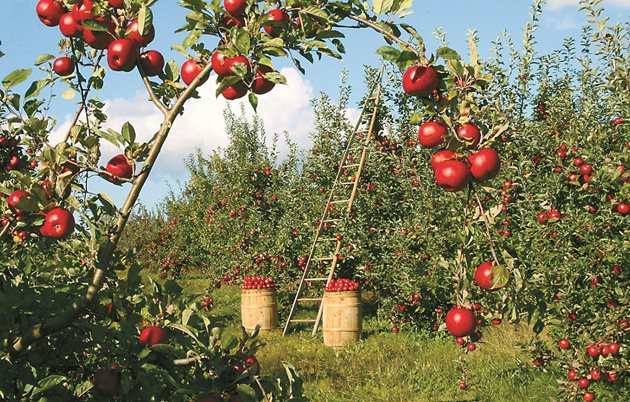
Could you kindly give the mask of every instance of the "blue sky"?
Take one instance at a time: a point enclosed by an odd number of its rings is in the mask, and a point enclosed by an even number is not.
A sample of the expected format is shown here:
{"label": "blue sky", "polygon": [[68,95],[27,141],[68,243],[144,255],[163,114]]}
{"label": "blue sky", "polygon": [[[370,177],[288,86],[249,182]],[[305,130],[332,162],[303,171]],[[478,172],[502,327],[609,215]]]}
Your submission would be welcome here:
{"label": "blue sky", "polygon": [[[362,83],[362,65],[379,65],[375,50],[385,42],[376,34],[368,31],[347,30],[345,60],[326,59],[313,65],[305,62],[306,76],[300,77],[286,60],[278,60],[277,66],[288,76],[289,86],[261,97],[259,113],[265,122],[269,133],[287,130],[300,145],[308,146],[308,132],[312,119],[308,99],[321,91],[336,95],[341,69],[349,69],[349,82],[357,100],[365,89]],[[521,42],[521,28],[528,18],[530,2],[525,0],[445,0],[436,3],[416,0],[411,14],[402,21],[415,27],[425,39],[429,53],[435,49],[436,43],[431,34],[437,26],[447,33],[448,44],[461,53],[466,54],[466,34],[469,29],[477,29],[480,42],[481,57],[487,57],[491,42],[505,29],[509,32],[517,44]],[[208,150],[225,144],[221,113],[226,104],[220,100],[211,99],[215,85],[209,81],[200,92],[209,99],[189,105],[188,111],[191,116],[175,125],[172,137],[166,145],[166,154],[160,157],[155,175],[148,183],[141,200],[151,206],[168,191],[168,184],[187,177],[181,161],[196,145]],[[36,0],[3,0],[0,8],[4,17],[0,30],[1,50],[7,55],[0,59],[0,73],[2,77],[17,68],[30,67],[38,55],[45,53],[58,54],[57,43],[62,37],[57,28],[49,28],[40,23],[35,14]],[[139,132],[145,130],[147,139],[159,123],[159,117],[146,101],[137,74],[111,73],[99,98],[106,100],[112,116],[110,122],[115,129],[125,121],[131,121]],[[579,28],[585,21],[584,15],[577,12],[577,0],[548,0],[537,36],[538,48],[543,53],[558,48],[566,36],[579,36]],[[153,9],[157,35],[150,48],[160,50],[167,59],[183,62],[183,56],[170,50],[171,44],[181,42],[183,36],[172,33],[184,22],[185,11],[177,6],[176,0],[160,0]],[[630,9],[630,0],[605,0],[606,14],[614,21],[627,22]],[[61,128],[77,103],[57,97],[53,109]],[[98,191],[108,191],[118,201],[122,200],[123,192],[104,183],[96,183]],[[117,150],[107,148],[103,154],[111,157]]]}

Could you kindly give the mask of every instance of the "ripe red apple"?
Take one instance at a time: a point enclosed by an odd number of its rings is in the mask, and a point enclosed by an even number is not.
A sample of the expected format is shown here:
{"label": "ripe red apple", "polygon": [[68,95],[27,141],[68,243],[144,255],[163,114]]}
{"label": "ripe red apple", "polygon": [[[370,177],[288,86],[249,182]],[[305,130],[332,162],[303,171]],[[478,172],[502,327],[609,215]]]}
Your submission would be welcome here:
{"label": "ripe red apple", "polygon": [[570,381],[574,381],[577,377],[577,371],[574,369],[570,369],[567,374],[567,377]]}
{"label": "ripe red apple", "polygon": [[212,67],[216,74],[220,76],[225,75],[229,73],[227,62],[228,57],[227,57],[222,53],[216,50],[212,55],[211,59]]}
{"label": "ripe red apple", "polygon": [[418,141],[420,145],[426,148],[434,148],[444,143],[445,139],[448,134],[448,128],[446,124],[440,120],[434,121],[426,122],[419,126],[418,133]]}
{"label": "ripe red apple", "polygon": [[140,55],[140,63],[144,72],[148,76],[155,76],[159,75],[162,71],[165,63],[164,58],[161,53],[155,50],[150,50],[145,52]]}
{"label": "ripe red apple", "polygon": [[252,83],[251,88],[253,93],[260,95],[267,93],[275,87],[275,83],[264,78],[265,74],[273,71],[273,69],[265,65],[259,65],[256,77]]}
{"label": "ripe red apple", "polygon": [[83,28],[83,38],[86,43],[90,46],[95,49],[107,49],[111,42],[116,39],[114,35],[115,30],[116,26],[114,22],[110,19],[102,17],[96,17],[95,20],[100,23],[106,26],[109,29],[106,31],[94,31],[87,29]]}
{"label": "ripe red apple", "polygon": [[565,338],[558,341],[558,345],[560,349],[565,350],[567,350],[570,346],[570,342],[569,340]]}
{"label": "ripe red apple", "polygon": [[124,71],[128,72],[134,69],[139,56],[138,48],[133,40],[127,39],[116,39],[108,46],[107,55],[108,64],[111,69],[115,71]]}
{"label": "ripe red apple", "polygon": [[224,67],[225,67],[227,71],[227,75],[235,75],[235,71],[233,69],[234,66],[238,64],[243,64],[246,68],[248,74],[250,71],[250,63],[249,59],[245,56],[239,55],[241,56],[236,56],[228,58],[225,59],[224,63]]}
{"label": "ripe red apple", "polygon": [[83,29],[79,22],[72,13],[66,13],[61,16],[59,23],[59,27],[62,34],[67,37],[78,37],[82,36]]}
{"label": "ripe red apple", "polygon": [[243,27],[245,26],[245,22],[243,17],[232,17],[225,13],[222,17],[223,24],[227,27],[232,27],[234,26]]}
{"label": "ripe red apple", "polygon": [[537,221],[542,224],[543,224],[547,223],[548,219],[548,213],[544,212],[540,212],[537,216]]}
{"label": "ripe red apple", "polygon": [[446,318],[446,326],[450,334],[457,337],[463,337],[471,335],[476,330],[476,321],[474,312],[471,309],[455,307],[448,311]]}
{"label": "ripe red apple", "polygon": [[150,26],[148,30],[144,35],[140,35],[139,27],[139,23],[137,19],[131,21],[127,28],[127,39],[134,41],[139,48],[146,46],[154,40],[155,36],[155,30],[153,25]]}
{"label": "ripe red apple", "polygon": [[498,154],[493,148],[484,148],[468,157],[468,164],[472,175],[476,180],[483,181],[494,178],[498,173],[500,169],[500,159]]}
{"label": "ripe red apple", "polygon": [[67,237],[73,233],[75,225],[75,220],[71,212],[64,208],[58,207],[46,212],[44,225],[40,229],[40,233],[45,237],[56,239],[62,239]]}
{"label": "ripe red apple", "polygon": [[457,131],[457,135],[459,139],[467,143],[470,143],[470,147],[476,147],[479,143],[481,139],[481,133],[479,128],[473,123],[468,122],[460,126]]}
{"label": "ripe red apple", "polygon": [[[183,63],[181,70],[181,75],[182,79],[186,85],[190,85],[194,80],[201,72],[205,66],[202,65],[194,59],[190,59]],[[207,77],[202,83],[202,84],[207,81]]]}
{"label": "ripe red apple", "polygon": [[70,75],[74,72],[75,68],[75,64],[73,60],[69,57],[63,56],[65,57],[60,57],[54,60],[53,65],[53,71],[60,76],[66,76]]}
{"label": "ripe red apple", "polygon": [[451,160],[447,160],[437,165],[435,169],[435,179],[438,185],[449,192],[459,191],[465,188],[470,183],[470,172],[466,164],[458,160],[453,159]]}
{"label": "ripe red apple", "polygon": [[455,159],[456,157],[455,153],[452,151],[448,149],[443,149],[435,152],[431,157],[431,167],[433,171],[435,171],[438,165],[447,160]]}
{"label": "ripe red apple", "polygon": [[121,389],[121,374],[115,370],[111,369],[105,370],[100,370],[94,373],[93,382],[94,388],[100,395],[109,397],[114,396],[120,393]]}
{"label": "ripe red apple", "polygon": [[247,1],[245,0],[223,0],[224,8],[225,8],[227,12],[233,16],[239,16],[243,15],[247,5]]}
{"label": "ripe red apple", "polygon": [[26,200],[30,199],[30,193],[26,191],[22,190],[17,190],[12,193],[11,193],[7,199],[8,206],[12,209],[17,211],[17,206],[23,198],[24,199]]}
{"label": "ripe red apple", "polygon": [[486,290],[498,290],[493,288],[492,277],[492,270],[493,266],[491,262],[485,262],[480,264],[476,270],[474,275],[474,279],[478,286]]}
{"label": "ripe red apple", "polygon": [[593,393],[589,392],[585,392],[582,397],[582,399],[586,402],[591,402],[595,400],[595,396]]}
{"label": "ripe red apple", "polygon": [[238,99],[246,95],[248,91],[247,87],[241,80],[223,90],[222,95],[225,99],[229,100],[233,100]]}
{"label": "ripe red apple", "polygon": [[587,354],[592,357],[595,358],[597,358],[600,354],[601,352],[599,347],[595,345],[592,345],[587,348]]}
{"label": "ripe red apple", "polygon": [[619,344],[615,342],[611,342],[613,343],[608,344],[609,353],[612,355],[617,355],[619,352]]}
{"label": "ripe red apple", "polygon": [[578,386],[583,389],[587,388],[589,386],[589,382],[588,378],[584,377],[583,377],[578,380]]}
{"label": "ripe red apple", "polygon": [[110,6],[115,9],[119,9],[124,8],[125,4],[125,0],[108,0]]}
{"label": "ripe red apple", "polygon": [[288,23],[290,19],[288,14],[282,10],[278,9],[271,9],[267,14],[268,17],[264,24],[264,31],[272,37],[276,37],[280,35],[283,29]]}
{"label": "ripe red apple", "polygon": [[140,335],[140,343],[144,345],[153,346],[157,344],[165,343],[166,337],[166,333],[162,327],[154,326],[148,326],[143,329]]}
{"label": "ripe red apple", "polygon": [[92,11],[94,4],[94,0],[82,0],[84,1],[74,4],[72,9],[72,13],[76,20],[79,22],[90,19],[94,19],[95,15]]}
{"label": "ripe red apple", "polygon": [[416,65],[407,69],[403,77],[402,82],[403,89],[407,94],[419,97],[426,97],[432,94],[438,85],[438,76],[436,70],[432,67],[427,67]]}
{"label": "ripe red apple", "polygon": [[624,202],[617,204],[616,208],[618,213],[622,215],[628,215],[629,212],[630,214],[630,204],[628,204]]}
{"label": "ripe red apple", "polygon": [[40,0],[37,4],[36,8],[36,12],[41,22],[50,27],[58,25],[62,16],[65,12],[63,5],[59,2],[55,0]]}
{"label": "ripe red apple", "polygon": [[133,166],[124,154],[120,154],[113,157],[108,163],[106,167],[106,171],[114,176],[126,179],[130,179],[133,175]]}

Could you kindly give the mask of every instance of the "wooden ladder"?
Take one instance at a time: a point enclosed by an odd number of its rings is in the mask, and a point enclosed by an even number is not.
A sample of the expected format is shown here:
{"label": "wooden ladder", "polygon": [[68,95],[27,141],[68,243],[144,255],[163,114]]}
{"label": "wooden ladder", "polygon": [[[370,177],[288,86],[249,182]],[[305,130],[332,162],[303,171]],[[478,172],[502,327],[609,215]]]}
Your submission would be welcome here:
{"label": "wooden ladder", "polygon": [[[360,178],[367,158],[368,148],[375,125],[381,93],[381,83],[384,67],[382,67],[376,79],[372,85],[364,102],[359,119],[352,132],[342,156],[338,171],[327,199],[304,269],[303,274],[283,331],[283,336],[287,334],[290,324],[313,324],[312,334],[315,336],[322,318],[323,310],[323,288],[320,297],[301,297],[307,284],[315,282],[327,284],[333,279],[342,246],[342,239],[338,236],[327,238],[321,237],[324,231],[335,228],[342,219],[332,217],[335,207],[346,206],[345,215],[349,216],[357,194]],[[315,319],[294,319],[299,303],[319,302],[319,309]],[[309,277],[315,262],[318,269],[326,263],[330,264],[327,276]],[[322,242],[329,245],[336,243],[332,255],[319,256],[318,247]],[[353,179],[347,181],[349,173],[348,169],[355,169]],[[354,156],[356,152],[360,152],[359,157]],[[346,195],[350,190],[350,196]]]}

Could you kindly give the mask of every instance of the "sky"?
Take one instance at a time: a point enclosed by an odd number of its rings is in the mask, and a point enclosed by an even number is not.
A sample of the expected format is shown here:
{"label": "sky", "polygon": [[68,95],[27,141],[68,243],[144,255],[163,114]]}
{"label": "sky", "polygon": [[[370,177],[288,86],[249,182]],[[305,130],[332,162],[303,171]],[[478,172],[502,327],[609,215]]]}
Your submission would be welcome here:
{"label": "sky", "polygon": [[[363,65],[380,66],[375,50],[386,43],[376,33],[365,30],[346,30],[344,61],[325,59],[312,65],[303,62],[307,74],[303,76],[285,59],[274,59],[275,66],[287,77],[287,86],[279,86],[259,99],[258,115],[264,120],[267,134],[288,132],[293,142],[304,148],[308,147],[313,118],[310,100],[322,91],[336,97],[342,69],[349,70],[348,82],[353,90],[352,107],[365,91],[362,78]],[[438,43],[431,36],[436,27],[447,33],[448,45],[462,54],[467,53],[466,34],[471,28],[478,31],[481,58],[488,58],[491,44],[505,29],[516,43],[520,43],[523,25],[527,22],[531,3],[526,0],[444,0],[437,2],[415,0],[412,14],[401,21],[415,27],[425,40],[428,53],[434,51]],[[199,146],[205,153],[228,144],[222,115],[228,101],[214,98],[215,84],[212,78],[200,89],[201,99],[187,103],[186,112],[176,122],[139,201],[151,208],[171,190],[177,191],[188,176],[182,160]],[[0,77],[18,68],[30,68],[37,56],[44,53],[59,54],[57,43],[62,37],[57,28],[46,27],[37,18],[35,11],[36,0],[0,0],[0,10],[4,17],[0,29],[0,50],[7,55],[0,59]],[[126,120],[133,124],[140,140],[150,138],[160,125],[160,114],[148,101],[137,73],[108,72],[106,84],[98,96],[105,101],[107,113],[110,117],[106,126],[119,129]],[[583,13],[578,13],[578,0],[548,0],[537,33],[538,51],[545,53],[560,47],[564,38],[571,36],[578,37],[586,19]],[[171,50],[172,44],[181,42],[185,34],[173,32],[183,24],[186,11],[178,6],[176,0],[159,0],[153,8],[157,39],[147,48],[161,51],[167,60],[184,61],[183,55]],[[67,127],[77,101],[55,97],[52,111],[59,123],[51,135],[51,139],[59,138]],[[628,23],[630,12],[630,0],[604,0],[605,13],[613,21]],[[97,178],[94,183],[95,190],[109,193],[120,205],[130,186],[116,187]],[[107,144],[103,149],[103,165],[112,156],[121,151]],[[229,103],[232,108],[240,108],[238,101]],[[356,115],[356,110],[350,108],[348,116]],[[40,78],[36,69],[31,79]],[[247,114],[254,114],[250,107],[246,106]]]}

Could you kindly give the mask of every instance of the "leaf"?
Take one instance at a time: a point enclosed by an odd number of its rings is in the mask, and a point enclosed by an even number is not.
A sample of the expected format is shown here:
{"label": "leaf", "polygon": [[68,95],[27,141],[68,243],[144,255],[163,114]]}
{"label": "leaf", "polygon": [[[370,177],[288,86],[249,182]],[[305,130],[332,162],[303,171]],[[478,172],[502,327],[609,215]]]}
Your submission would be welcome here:
{"label": "leaf", "polygon": [[391,46],[384,45],[377,49],[376,53],[382,57],[386,60],[391,61],[396,61],[400,55],[401,51]]}
{"label": "leaf", "polygon": [[37,385],[31,395],[31,397],[35,396],[44,392],[62,383],[68,379],[64,376],[58,375],[51,375],[46,377],[39,381]]}
{"label": "leaf", "polygon": [[128,144],[132,144],[135,143],[136,135],[135,129],[134,128],[131,124],[131,123],[127,121],[123,124],[121,132],[122,137],[126,140]]}
{"label": "leaf", "polygon": [[239,29],[237,32],[235,39],[235,44],[237,48],[242,54],[246,54],[249,52],[251,44],[251,39],[247,31],[243,29]]}
{"label": "leaf", "polygon": [[39,55],[34,64],[37,66],[41,65],[50,60],[56,59],[54,58],[56,57],[50,54],[44,54],[40,56]]}
{"label": "leaf", "polygon": [[254,111],[258,110],[257,109],[258,103],[258,98],[255,93],[251,92],[250,92],[248,96],[248,99]]}
{"label": "leaf", "polygon": [[442,47],[437,50],[436,55],[438,57],[440,57],[446,60],[461,60],[461,56],[454,50],[447,47]]}
{"label": "leaf", "polygon": [[153,17],[151,9],[146,6],[146,4],[143,4],[139,12],[138,17],[138,31],[140,35],[144,35],[149,32],[152,24]]}
{"label": "leaf", "polygon": [[105,193],[98,193],[98,198],[102,205],[108,215],[112,216],[116,215],[117,211],[117,208],[115,204],[111,198]]}
{"label": "leaf", "polygon": [[505,267],[501,265],[497,265],[492,267],[492,289],[499,289],[507,285],[509,278],[509,270]]}
{"label": "leaf", "polygon": [[109,28],[108,26],[102,23],[100,23],[94,20],[90,19],[91,20],[85,20],[81,22],[81,25],[85,28],[91,31],[108,32]]}
{"label": "leaf", "polygon": [[322,9],[318,7],[313,6],[309,6],[300,10],[300,12],[314,16],[324,20],[328,19],[328,15],[325,10]]}
{"label": "leaf", "polygon": [[32,97],[36,97],[40,94],[42,90],[52,82],[49,78],[44,78],[33,82],[25,94],[25,99],[28,99]]}
{"label": "leaf", "polygon": [[2,81],[3,87],[7,90],[25,81],[29,77],[32,72],[32,69],[18,69],[8,74]]}
{"label": "leaf", "polygon": [[193,310],[186,308],[182,313],[182,323],[183,325],[187,325],[190,319],[190,318],[194,312]]}
{"label": "leaf", "polygon": [[61,94],[62,98],[66,99],[67,100],[72,100],[75,96],[76,94],[74,90],[72,89],[68,89]]}

